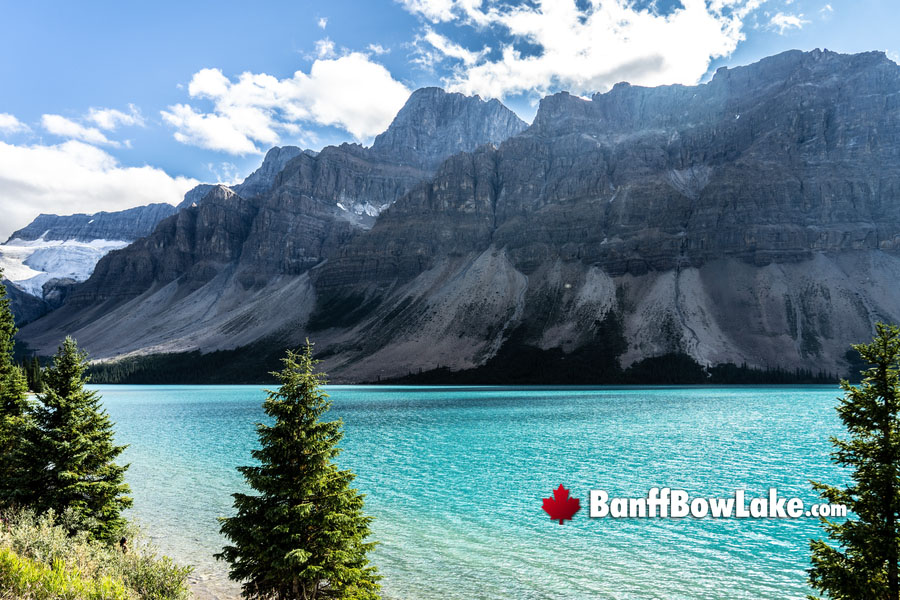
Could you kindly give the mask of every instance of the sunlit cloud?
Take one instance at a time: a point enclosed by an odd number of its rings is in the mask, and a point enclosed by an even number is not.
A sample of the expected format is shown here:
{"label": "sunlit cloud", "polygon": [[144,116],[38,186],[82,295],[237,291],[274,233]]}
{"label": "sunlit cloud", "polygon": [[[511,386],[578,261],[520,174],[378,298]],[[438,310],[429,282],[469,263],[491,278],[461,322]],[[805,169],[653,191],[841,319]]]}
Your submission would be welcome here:
{"label": "sunlit cloud", "polygon": [[[177,141],[235,155],[259,153],[280,141],[283,135],[302,135],[304,125],[334,126],[344,129],[359,141],[366,141],[385,129],[409,96],[410,90],[402,83],[396,80],[384,66],[372,61],[369,55],[358,52],[352,52],[339,57],[322,57],[314,61],[308,73],[297,71],[292,77],[282,79],[263,73],[244,72],[234,80],[227,77],[218,69],[203,69],[194,75],[188,87],[188,93],[193,100],[212,102],[212,111],[203,111],[190,104],[176,104],[161,112],[164,121],[176,129],[174,136]],[[334,53],[332,45],[326,54]]]}

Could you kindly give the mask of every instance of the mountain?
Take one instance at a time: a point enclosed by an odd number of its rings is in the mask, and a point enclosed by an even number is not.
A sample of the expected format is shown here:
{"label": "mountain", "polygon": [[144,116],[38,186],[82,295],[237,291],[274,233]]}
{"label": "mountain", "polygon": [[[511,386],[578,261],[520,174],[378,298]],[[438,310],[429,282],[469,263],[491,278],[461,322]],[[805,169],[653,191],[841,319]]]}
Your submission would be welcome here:
{"label": "mountain", "polygon": [[185,208],[198,204],[217,184],[199,184],[187,192],[186,192],[182,202],[177,205],[174,212],[177,212]]}
{"label": "mountain", "polygon": [[[29,322],[60,305],[73,285],[88,279],[101,258],[112,250],[124,248],[134,241],[151,234],[163,219],[202,201],[217,186],[213,184],[200,184],[187,192],[182,202],[176,207],[163,203],[153,204],[115,212],[102,212],[90,215],[80,214],[64,216],[41,214],[26,227],[15,232],[6,243],[0,246],[0,265],[4,270],[5,281],[16,288],[11,294],[13,311],[20,323]],[[304,152],[296,147],[287,146],[271,148],[260,167],[232,189],[249,197],[266,191],[271,188],[278,173],[289,160]]]}
{"label": "mountain", "polygon": [[13,311],[20,323],[35,319],[60,304],[70,286],[89,277],[98,261],[109,251],[127,246],[132,241],[152,232],[159,221],[175,212],[176,208],[168,204],[160,203],[120,211],[62,216],[49,214],[39,214],[28,226],[14,232],[6,242],[0,246],[0,266],[3,270],[4,281],[9,288]]}
{"label": "mountain", "polygon": [[[740,68],[720,69],[706,85],[647,88],[621,84],[588,100],[563,93],[544,98],[532,125],[501,142],[468,144],[466,152],[449,152],[435,172],[422,169],[432,149],[443,143],[433,131],[467,132],[471,109],[445,109],[463,116],[451,126],[431,117],[426,89],[407,107],[420,117],[403,116],[368,149],[353,145],[325,149],[316,157],[300,155],[287,163],[270,192],[251,200],[220,193],[206,212],[203,200],[193,221],[180,214],[167,220],[168,236],[109,254],[88,282],[73,290],[63,307],[22,330],[30,344],[46,349],[61,331],[72,332],[98,357],[194,350],[222,350],[263,342],[272,349],[311,338],[335,381],[365,381],[440,368],[471,369],[487,364],[507,366],[526,356],[543,356],[596,371],[672,354],[688,355],[701,364],[733,363],[846,372],[848,344],[869,339],[875,320],[900,321],[900,296],[893,285],[900,275],[900,68],[882,53],[845,54],[791,51]],[[494,104],[469,99],[489,112]]]}
{"label": "mountain", "polygon": [[304,152],[300,148],[291,146],[275,147],[267,152],[261,166],[247,177],[242,183],[232,187],[236,193],[246,198],[250,198],[269,191],[274,185],[278,175],[289,161]]}
{"label": "mountain", "polygon": [[[879,52],[850,56],[819,52],[787,52],[747,67],[719,70],[707,85],[643,88],[622,84],[587,101],[564,93],[545,98],[530,129],[499,147],[449,159],[432,182],[418,187],[384,213],[368,236],[359,237],[315,272],[318,307],[311,320],[326,334],[337,328],[355,344],[330,361],[329,368],[352,379],[370,379],[393,362],[408,370],[476,367],[502,351],[599,348],[624,344],[623,364],[672,352],[686,352],[702,364],[729,362],[845,371],[844,356],[850,343],[870,338],[873,321],[900,318],[900,297],[890,286],[900,272],[897,250],[900,239],[900,68]],[[608,317],[619,326],[610,336]]]}
{"label": "mountain", "polygon": [[175,206],[163,203],[158,203],[115,212],[99,212],[91,215],[79,214],[64,216],[41,214],[26,227],[14,232],[6,242],[8,245],[12,240],[33,241],[41,239],[48,241],[67,241],[90,242],[97,240],[109,240],[132,241],[149,234],[162,219],[175,213]]}
{"label": "mountain", "polygon": [[33,295],[25,291],[16,284],[8,280],[4,279],[2,282],[6,290],[15,319],[17,325],[32,321],[42,316],[51,310],[49,303],[41,298]]}
{"label": "mountain", "polygon": [[[317,153],[280,149],[268,153],[263,167],[246,180],[251,186],[201,188],[178,213],[162,221],[151,235],[101,259],[90,279],[70,292],[65,305],[22,333],[35,348],[50,345],[62,330],[74,333],[97,357],[112,356],[152,348],[171,350],[229,348],[288,329],[293,335],[296,323],[312,305],[312,300],[298,303],[297,299],[311,292],[308,270],[373,225],[378,214],[414,187],[434,174],[434,164],[452,154],[499,142],[524,130],[527,125],[497,102],[431,89],[415,91],[386,132],[369,149],[354,143],[327,147]],[[287,159],[279,173],[265,162]],[[417,140],[417,148],[409,149],[396,140]],[[473,129],[471,120],[483,125]]]}
{"label": "mountain", "polygon": [[[233,185],[230,189],[244,197],[249,198],[269,191],[272,187],[278,174],[290,160],[303,153],[316,155],[311,151],[292,146],[272,147],[266,154],[261,166],[244,179],[240,184]],[[186,193],[184,198],[173,213],[200,203],[210,191],[215,188],[217,184],[199,184]]]}
{"label": "mountain", "polygon": [[446,158],[461,151],[471,152],[483,144],[498,144],[525,129],[526,125],[516,115],[497,100],[482,102],[478,96],[471,98],[459,93],[448,93],[439,88],[429,87],[415,91],[385,132],[376,137],[371,149],[373,153],[380,155],[393,162],[434,169]]}

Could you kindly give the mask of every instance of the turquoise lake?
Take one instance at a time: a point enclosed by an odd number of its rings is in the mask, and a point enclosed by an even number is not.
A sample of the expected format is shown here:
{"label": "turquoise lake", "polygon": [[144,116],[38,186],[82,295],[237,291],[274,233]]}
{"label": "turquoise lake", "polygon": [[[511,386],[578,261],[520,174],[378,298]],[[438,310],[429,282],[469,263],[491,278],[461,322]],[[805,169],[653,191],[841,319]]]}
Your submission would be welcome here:
{"label": "turquoise lake", "polygon": [[[643,497],[651,487],[681,488],[698,497],[732,496],[735,489],[746,489],[748,497],[765,496],[770,486],[810,504],[818,501],[807,480],[842,481],[845,475],[829,462],[829,435],[844,435],[834,409],[840,392],[836,386],[748,387],[558,388],[329,386],[333,417],[343,419],[345,435],[338,463],[357,472],[356,486],[364,493],[378,547],[372,558],[381,571],[384,597],[404,600],[500,598],[718,599],[805,598],[810,537],[822,537],[816,518],[780,519],[591,519],[588,515],[588,490],[604,489],[612,496]],[[225,566],[211,558],[222,546],[216,518],[231,514],[231,492],[245,490],[236,466],[250,463],[250,451],[257,445],[255,423],[263,419],[264,392],[257,386],[95,386],[116,425],[117,442],[130,445],[124,455],[134,499],[131,515],[141,522],[162,551],[179,561],[195,564],[202,579],[225,580]],[[542,500],[562,483],[581,499],[582,510],[561,526],[542,511]]]}

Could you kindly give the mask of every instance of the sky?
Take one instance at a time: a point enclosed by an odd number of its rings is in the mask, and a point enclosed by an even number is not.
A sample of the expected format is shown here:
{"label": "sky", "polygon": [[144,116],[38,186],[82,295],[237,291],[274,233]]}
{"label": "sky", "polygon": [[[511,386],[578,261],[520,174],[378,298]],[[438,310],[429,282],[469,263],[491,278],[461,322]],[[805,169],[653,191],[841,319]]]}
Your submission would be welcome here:
{"label": "sky", "polygon": [[293,145],[314,149],[347,141],[367,145],[386,128],[413,89],[434,85],[484,98],[498,98],[530,123],[542,96],[564,90],[586,97],[624,80],[636,85],[695,84],[707,81],[718,67],[742,65],[785,50],[824,48],[840,52],[883,51],[896,62],[900,59],[900,16],[895,0],[362,0],[232,2],[228,0],[180,2],[16,2],[0,0],[4,26],[0,41],[0,241],[41,213],[69,214],[123,209],[153,202],[178,203],[185,192],[199,182],[235,183],[254,170],[272,145]]}

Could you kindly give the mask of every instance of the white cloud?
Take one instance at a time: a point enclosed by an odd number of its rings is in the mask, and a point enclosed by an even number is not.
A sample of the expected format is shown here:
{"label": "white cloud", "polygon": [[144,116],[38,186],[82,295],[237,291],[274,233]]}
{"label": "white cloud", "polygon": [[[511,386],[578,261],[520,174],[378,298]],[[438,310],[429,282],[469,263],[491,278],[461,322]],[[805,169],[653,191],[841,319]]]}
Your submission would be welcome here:
{"label": "white cloud", "polygon": [[319,28],[323,29],[323,30],[327,27],[328,19],[327,17],[321,17],[323,18],[319,18],[317,23]]}
{"label": "white cloud", "polygon": [[824,14],[825,13],[833,13],[834,9],[831,4],[825,4],[820,10],[819,12]]}
{"label": "white cloud", "polygon": [[444,56],[462,61],[464,65],[469,66],[473,65],[486,55],[491,49],[487,47],[478,52],[471,51],[441,35],[437,33],[430,28],[426,28],[426,32],[422,39],[427,42],[437,50]]}
{"label": "white cloud", "polygon": [[68,141],[58,145],[41,145],[19,146],[0,142],[0,212],[5,216],[0,222],[0,239],[4,239],[13,231],[26,225],[40,212],[62,214],[81,212],[89,213],[104,210],[120,210],[155,202],[167,202],[173,204],[180,202],[185,192],[199,182],[183,177],[172,177],[160,169],[148,166],[138,167],[123,167],[108,153],[96,147],[77,141]]}
{"label": "white cloud", "polygon": [[409,90],[401,83],[395,80],[384,66],[371,61],[369,55],[353,52],[337,58],[323,58],[314,61],[308,74],[298,70],[291,78],[279,79],[271,75],[244,72],[234,82],[217,69],[203,69],[195,74],[187,88],[191,98],[212,101],[212,112],[202,112],[187,104],[173,105],[161,113],[165,121],[176,128],[175,139],[180,142],[238,155],[257,153],[279,142],[282,133],[297,135],[302,132],[301,124],[309,122],[343,128],[360,141],[365,141],[384,130],[409,96]]}
{"label": "white cloud", "polygon": [[381,55],[389,53],[390,49],[385,47],[380,44],[368,44],[367,49],[375,55]]}
{"label": "white cloud", "polygon": [[[444,85],[455,91],[499,98],[524,92],[542,94],[560,88],[581,94],[604,90],[622,80],[641,85],[657,85],[675,83],[695,84],[704,76],[712,59],[730,55],[744,38],[742,21],[766,0],[683,0],[682,5],[666,14],[658,12],[653,2],[648,9],[637,8],[630,0],[592,0],[584,7],[571,0],[540,0],[527,5],[485,3],[480,0],[397,0],[408,10],[436,24],[453,21],[455,25],[471,26],[477,34],[493,28],[511,39],[492,53],[474,53],[445,38],[429,37],[430,28],[425,27],[425,38],[445,59],[455,63],[452,73],[444,79]],[[434,59],[426,54],[419,61],[426,66]],[[523,42],[538,51],[526,52],[521,50]]]}
{"label": "white cloud", "polygon": [[786,14],[778,11],[769,21],[769,27],[777,30],[780,35],[791,29],[801,29],[804,25],[809,23],[809,21],[803,19],[803,15]]}
{"label": "white cloud", "polygon": [[410,12],[420,14],[433,22],[445,22],[454,19],[454,10],[457,4],[456,0],[397,0]]}
{"label": "white cloud", "polygon": [[335,45],[333,41],[326,37],[326,38],[316,41],[315,45],[316,51],[316,57],[320,59],[332,58],[336,55],[335,50]]}
{"label": "white cloud", "polygon": [[120,126],[144,126],[144,120],[138,108],[134,104],[129,104],[129,112],[127,113],[115,109],[103,108],[91,108],[86,118],[101,129],[111,131]]}
{"label": "white cloud", "polygon": [[29,127],[17,119],[14,115],[7,113],[0,113],[0,133],[5,134],[11,134],[29,131]]}
{"label": "white cloud", "polygon": [[93,144],[119,146],[119,143],[109,139],[98,129],[94,127],[87,127],[60,115],[52,114],[44,114],[42,117],[42,126],[51,134],[66,138],[81,140]]}
{"label": "white cloud", "polygon": [[254,142],[248,134],[243,131],[231,117],[215,114],[198,113],[192,106],[185,104],[178,104],[170,107],[168,111],[161,111],[161,115],[166,122],[178,129],[174,134],[174,138],[181,143],[224,152],[236,155],[256,154],[260,153]]}

